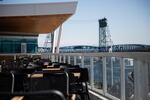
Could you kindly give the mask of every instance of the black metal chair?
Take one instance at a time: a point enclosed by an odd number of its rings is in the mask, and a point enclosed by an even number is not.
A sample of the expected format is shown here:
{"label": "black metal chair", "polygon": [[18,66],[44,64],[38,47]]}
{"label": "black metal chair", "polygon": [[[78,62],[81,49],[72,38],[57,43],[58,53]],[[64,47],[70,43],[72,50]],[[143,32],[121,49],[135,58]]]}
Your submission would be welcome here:
{"label": "black metal chair", "polygon": [[2,99],[0,98],[0,100],[10,100],[16,96],[23,96],[23,100],[43,100],[41,99],[46,100],[66,100],[62,92],[61,92],[57,90],[47,90],[43,91],[39,91],[25,92],[13,92],[15,93],[8,92],[0,92],[0,97],[2,96],[3,97],[11,97],[8,99]]}
{"label": "black metal chair", "polygon": [[73,80],[71,81],[70,82],[70,93],[72,94],[76,94],[80,95],[81,99],[82,100],[90,100],[89,92],[88,91],[88,87],[87,83],[89,79],[88,73],[88,69],[86,68],[77,68],[73,69],[69,69],[69,71],[68,69],[69,73],[80,73],[80,76],[78,77],[73,77],[73,76],[69,78],[75,78],[70,80]]}
{"label": "black metal chair", "polygon": [[26,91],[26,85],[25,87],[26,83],[28,77],[26,73],[20,73],[23,71],[20,72],[16,71],[18,72],[14,72],[14,78],[15,76],[14,85],[14,92],[21,92]]}
{"label": "black metal chair", "polygon": [[[45,90],[49,90],[53,89],[61,91],[65,96],[67,98],[68,98],[69,92],[69,78],[67,74],[67,73],[60,71],[56,72],[58,71],[51,71],[53,72],[47,71],[38,71],[40,72],[36,72],[31,75],[30,82],[30,91],[38,91]],[[37,76],[39,75],[39,77],[36,77]],[[35,77],[33,77],[34,75]]]}
{"label": "black metal chair", "polygon": [[[1,72],[0,75],[0,92],[8,92],[13,93],[14,91],[14,74],[12,73],[5,72]],[[0,100],[8,100],[11,98],[9,97],[0,96]]]}

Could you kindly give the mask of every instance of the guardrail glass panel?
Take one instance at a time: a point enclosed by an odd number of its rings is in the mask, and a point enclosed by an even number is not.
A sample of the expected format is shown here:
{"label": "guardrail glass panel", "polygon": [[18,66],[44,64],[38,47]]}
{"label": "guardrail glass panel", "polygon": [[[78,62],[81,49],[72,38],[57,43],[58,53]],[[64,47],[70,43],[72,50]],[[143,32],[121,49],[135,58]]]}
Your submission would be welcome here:
{"label": "guardrail glass panel", "polygon": [[91,76],[90,78],[91,74],[91,70],[90,61],[90,57],[84,57],[84,68],[87,68],[88,69],[89,77],[89,83],[88,81],[89,85],[91,85],[90,81],[91,83]]}
{"label": "guardrail glass panel", "polygon": [[84,57],[84,65],[89,67],[90,65],[90,57]]}
{"label": "guardrail glass panel", "polygon": [[74,65],[74,56],[70,56],[70,64]]}
{"label": "guardrail glass panel", "polygon": [[126,100],[130,100],[133,99],[134,91],[134,72],[133,59],[126,58],[124,61],[125,61],[125,89],[126,93],[125,91],[126,95],[125,93],[126,97]]}
{"label": "guardrail glass panel", "polygon": [[120,85],[121,87],[120,78],[121,74],[120,73],[120,59],[115,57],[107,57],[106,62],[107,66],[106,64],[107,70],[106,68],[107,72],[107,92],[113,96],[118,97],[116,98],[120,98],[121,94],[121,89]]}
{"label": "guardrail glass panel", "polygon": [[94,88],[101,89],[103,89],[103,70],[102,57],[94,57],[93,60],[94,64],[93,62],[94,66]]}
{"label": "guardrail glass panel", "polygon": [[68,56],[65,56],[65,63],[68,63]]}

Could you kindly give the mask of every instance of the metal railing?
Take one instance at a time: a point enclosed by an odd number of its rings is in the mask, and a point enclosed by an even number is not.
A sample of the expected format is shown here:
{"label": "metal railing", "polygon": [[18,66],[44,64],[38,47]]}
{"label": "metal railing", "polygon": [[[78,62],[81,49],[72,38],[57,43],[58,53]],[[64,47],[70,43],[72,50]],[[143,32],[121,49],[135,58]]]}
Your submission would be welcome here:
{"label": "metal railing", "polygon": [[[122,52],[108,53],[104,52],[106,53],[68,53],[52,54],[48,53],[36,54],[26,54],[27,55],[33,56],[35,55],[39,55],[43,58],[48,58],[52,60],[54,62],[66,63],[76,65],[80,65],[81,67],[85,67],[89,69],[89,89],[97,93],[105,96],[114,100],[149,100],[150,98],[148,98],[148,94],[150,94],[150,52]],[[15,60],[15,57],[21,54],[14,54],[13,54]],[[25,55],[24,53],[20,55]]]}

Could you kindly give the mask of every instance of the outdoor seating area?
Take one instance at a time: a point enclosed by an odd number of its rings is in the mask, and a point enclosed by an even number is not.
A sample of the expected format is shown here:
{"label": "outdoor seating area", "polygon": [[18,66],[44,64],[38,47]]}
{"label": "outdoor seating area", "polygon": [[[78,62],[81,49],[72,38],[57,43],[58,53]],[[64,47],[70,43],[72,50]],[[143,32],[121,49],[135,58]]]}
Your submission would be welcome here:
{"label": "outdoor seating area", "polygon": [[30,57],[17,57],[17,59],[16,60],[8,61],[2,60],[0,66],[1,66],[0,79],[0,100],[42,100],[40,99],[47,100],[90,100],[89,94],[88,91],[87,83],[89,80],[88,73],[88,69],[86,68],[82,68],[81,69],[79,65],[73,65],[65,63],[53,62],[51,60],[47,59],[42,59],[39,57],[34,58]]}

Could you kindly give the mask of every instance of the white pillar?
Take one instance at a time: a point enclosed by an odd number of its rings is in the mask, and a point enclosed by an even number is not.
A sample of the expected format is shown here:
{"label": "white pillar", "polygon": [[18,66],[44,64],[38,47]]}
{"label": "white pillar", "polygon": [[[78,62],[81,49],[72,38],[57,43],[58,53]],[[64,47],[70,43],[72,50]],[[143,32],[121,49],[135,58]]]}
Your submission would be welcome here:
{"label": "white pillar", "polygon": [[82,56],[81,59],[81,67],[84,68],[84,56]]}
{"label": "white pillar", "polygon": [[66,57],[67,56],[63,55],[63,63],[66,63]]}
{"label": "white pillar", "polygon": [[51,43],[52,53],[56,53],[55,50],[55,32],[52,32],[51,35]]}
{"label": "white pillar", "polygon": [[62,63],[62,56],[60,54],[59,58],[59,62]]}
{"label": "white pillar", "polygon": [[106,57],[104,57],[102,58],[103,64],[103,86],[104,96],[107,92],[107,77],[106,64]]}
{"label": "white pillar", "polygon": [[113,80],[114,82],[113,77],[113,58],[111,56],[111,84],[113,87]]}
{"label": "white pillar", "polygon": [[55,55],[51,55],[51,61],[54,62],[55,62]]}
{"label": "white pillar", "polygon": [[59,48],[60,42],[62,31],[62,25],[60,25],[58,36],[58,38],[56,48],[56,53],[59,53]]}
{"label": "white pillar", "polygon": [[134,94],[135,92],[134,96],[134,100],[148,100],[148,88],[149,90],[148,83],[148,63],[137,60],[134,60],[134,84],[135,82],[134,87],[135,85],[134,90]]}
{"label": "white pillar", "polygon": [[70,64],[70,56],[68,56],[68,64]]}
{"label": "white pillar", "polygon": [[17,57],[15,56],[17,55],[14,55],[14,59],[15,61]]}
{"label": "white pillar", "polygon": [[126,100],[125,95],[125,65],[124,58],[120,58],[120,62],[121,74],[121,100]]}
{"label": "white pillar", "polygon": [[57,55],[55,55],[55,61],[58,62],[58,60],[59,56]]}
{"label": "white pillar", "polygon": [[90,80],[91,88],[94,88],[94,64],[93,57],[90,57],[90,68],[91,74],[90,72],[91,76],[90,74]]}
{"label": "white pillar", "polygon": [[77,63],[77,60],[75,55],[74,57],[74,65],[78,64]]}

